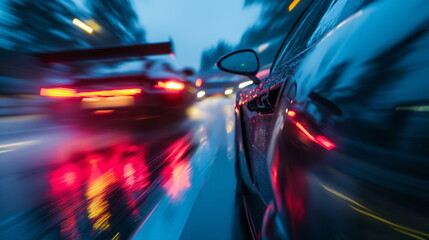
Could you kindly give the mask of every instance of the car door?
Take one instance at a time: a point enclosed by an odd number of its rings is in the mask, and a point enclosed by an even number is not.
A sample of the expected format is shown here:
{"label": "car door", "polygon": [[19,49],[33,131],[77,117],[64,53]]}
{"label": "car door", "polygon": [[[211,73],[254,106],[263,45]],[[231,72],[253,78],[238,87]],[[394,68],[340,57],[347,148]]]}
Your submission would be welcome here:
{"label": "car door", "polygon": [[303,56],[310,48],[307,44],[308,40],[317,28],[319,22],[325,12],[331,4],[332,0],[312,1],[297,20],[291,31],[285,39],[282,47],[275,61],[268,77],[262,81],[262,83],[249,91],[245,92],[240,95],[243,116],[242,117],[243,125],[242,129],[247,148],[248,156],[248,166],[252,181],[257,190],[257,193],[265,203],[269,202],[272,198],[271,187],[268,174],[266,158],[269,143],[275,119],[274,113],[278,97],[283,88],[287,88],[291,92],[290,99],[293,99],[296,86],[291,77]]}
{"label": "car door", "polygon": [[[304,120],[306,129],[333,141],[338,147],[329,151],[314,144],[312,149],[306,140],[302,141],[292,125],[285,125],[283,139],[276,144],[279,150],[275,153],[277,162],[271,169],[278,169],[273,176],[279,176],[278,181],[273,180],[274,189],[280,189],[280,181],[284,186],[277,196],[283,197],[282,204],[277,203],[278,209],[284,207],[290,232],[298,239],[427,239],[428,226],[423,224],[428,222],[427,194],[428,186],[427,169],[428,161],[428,113],[424,106],[428,103],[427,93],[428,83],[422,79],[427,77],[428,36],[427,19],[427,10],[422,10],[420,2],[405,6],[385,1],[375,7],[364,10],[360,18],[334,33],[331,38],[321,43],[302,65],[297,77],[303,81],[298,83],[298,91],[295,108],[299,121]],[[395,22],[384,21],[396,17]],[[408,21],[410,15],[414,21]],[[360,53],[365,49],[365,54]]]}
{"label": "car door", "polygon": [[[291,59],[286,46],[283,50],[283,59],[278,62],[274,67],[276,68],[276,75],[285,76],[287,80],[282,84],[284,85],[278,107],[277,116],[284,116],[286,111],[292,106],[297,116],[302,117],[302,111],[313,116],[315,122],[324,122],[326,114],[336,115],[337,108],[328,100],[316,92],[312,94],[307,93],[309,100],[303,104],[301,99],[303,96],[303,89],[308,89],[309,85],[306,81],[313,81],[312,76],[300,77],[295,78],[295,72],[296,68],[291,69],[291,61],[294,61],[295,66],[302,65],[301,59],[309,53],[318,48],[317,44],[333,29],[342,24],[347,18],[356,13],[365,5],[371,1],[356,1],[338,0],[332,2],[328,9],[309,35],[304,39],[297,39],[297,46],[302,48],[300,52]],[[295,225],[303,219],[303,208],[300,208],[307,198],[306,194],[308,190],[305,186],[305,181],[299,168],[292,168],[293,163],[301,164],[306,166],[307,160],[299,151],[294,151],[281,142],[275,145],[277,149],[281,148],[281,150],[290,155],[280,155],[283,157],[277,157],[282,164],[271,163],[270,172],[275,176],[280,176],[278,180],[273,177],[273,185],[276,196],[291,196],[285,206],[287,207],[288,219],[291,225]],[[306,64],[307,68],[312,70],[317,73],[319,65],[324,65],[323,56],[321,61],[313,61]],[[339,65],[332,74],[327,77],[333,81],[342,70],[342,65]],[[289,49],[296,49],[292,41],[289,46]],[[278,190],[281,184],[288,187],[282,188],[283,193]],[[283,129],[292,129],[289,125],[285,125]],[[305,110],[298,109],[297,106],[302,106]],[[288,115],[296,120],[295,115]],[[331,86],[328,81],[325,81],[327,85]],[[321,108],[326,111],[321,113]],[[295,156],[292,162],[292,155]],[[287,139],[293,139],[293,136]],[[278,173],[283,170],[282,174]]]}

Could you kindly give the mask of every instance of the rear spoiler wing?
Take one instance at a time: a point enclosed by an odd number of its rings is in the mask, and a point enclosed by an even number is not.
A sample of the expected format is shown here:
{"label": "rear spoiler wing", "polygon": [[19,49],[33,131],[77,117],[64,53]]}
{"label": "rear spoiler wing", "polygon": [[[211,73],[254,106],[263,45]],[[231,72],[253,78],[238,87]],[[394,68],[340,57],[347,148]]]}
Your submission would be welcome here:
{"label": "rear spoiler wing", "polygon": [[127,46],[107,47],[103,48],[83,49],[64,51],[50,52],[32,53],[36,58],[43,63],[49,64],[56,63],[65,63],[83,61],[98,60],[102,60],[122,58],[127,58],[140,57],[154,55],[173,54],[173,47],[171,42],[159,42],[161,43],[143,44],[131,45]]}

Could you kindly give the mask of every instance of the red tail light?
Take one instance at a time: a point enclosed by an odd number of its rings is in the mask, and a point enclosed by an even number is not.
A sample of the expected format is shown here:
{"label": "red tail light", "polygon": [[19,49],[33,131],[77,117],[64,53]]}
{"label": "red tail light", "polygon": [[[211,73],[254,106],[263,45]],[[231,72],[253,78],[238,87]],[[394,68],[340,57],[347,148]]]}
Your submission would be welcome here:
{"label": "red tail light", "polygon": [[317,136],[315,139],[316,142],[323,147],[329,150],[330,150],[336,147],[336,145],[324,137],[322,136]]}
{"label": "red tail light", "polygon": [[113,96],[129,96],[136,95],[141,93],[141,89],[136,89],[138,88],[134,89],[125,89],[109,90],[97,91],[81,92],[77,93],[77,96],[82,97],[94,97]]}
{"label": "red tail light", "polygon": [[185,84],[182,82],[177,81],[173,80],[168,80],[170,81],[159,81],[155,87],[159,89],[176,90],[183,90],[185,88]]}
{"label": "red tail light", "polygon": [[289,117],[294,118],[296,116],[296,112],[294,111],[288,111],[287,114]]}
{"label": "red tail light", "polygon": [[200,78],[198,78],[195,83],[196,88],[197,87],[201,87],[203,83],[203,80]]}
{"label": "red tail light", "polygon": [[315,136],[312,134],[303,126],[298,122],[294,123],[303,134],[308,139],[316,143],[328,150],[330,150],[336,147],[336,145],[323,136]]}
{"label": "red tail light", "polygon": [[108,114],[112,113],[116,110],[95,110],[97,111],[93,111],[93,114],[97,115]]}
{"label": "red tail light", "polygon": [[41,88],[40,93],[41,97],[42,96],[57,98],[65,98],[76,97],[76,90],[68,88]]}
{"label": "red tail light", "polygon": [[86,98],[87,97],[92,97],[115,96],[131,96],[136,95],[141,93],[141,89],[136,88],[132,89],[124,89],[108,90],[96,91],[78,92],[74,89],[68,88],[42,88],[39,95],[43,96],[57,98],[63,98],[82,97]]}
{"label": "red tail light", "polygon": [[[318,144],[324,148],[328,150],[331,150],[336,147],[336,145],[325,137],[323,136],[318,136],[313,134],[309,131],[300,123],[294,120],[292,120],[303,135],[308,139]],[[291,118],[295,118],[296,116],[296,112],[294,111],[288,111],[287,115]]]}

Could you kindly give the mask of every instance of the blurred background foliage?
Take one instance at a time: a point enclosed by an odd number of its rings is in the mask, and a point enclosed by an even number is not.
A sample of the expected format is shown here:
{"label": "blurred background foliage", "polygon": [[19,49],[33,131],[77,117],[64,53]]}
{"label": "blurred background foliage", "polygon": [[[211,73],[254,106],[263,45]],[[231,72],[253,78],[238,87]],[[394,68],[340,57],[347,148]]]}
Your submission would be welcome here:
{"label": "blurred background foliage", "polygon": [[[0,16],[0,61],[4,62],[10,56],[15,56],[22,53],[48,51],[130,44],[146,42],[146,32],[139,22],[138,16],[131,0],[93,0],[89,1],[74,0],[37,1],[31,0],[4,0]],[[272,0],[244,0],[243,9],[255,5],[260,5],[262,9],[258,20],[242,35],[241,40],[238,44],[232,44],[225,40],[220,40],[216,45],[201,52],[200,67],[199,72],[202,77],[221,74],[214,65],[217,59],[229,52],[240,49],[249,48],[255,49],[259,53],[261,65],[267,67],[272,61],[282,42],[284,34],[289,28],[287,14],[290,1]],[[90,35],[72,24],[73,18],[78,18],[93,28],[94,32]],[[73,73],[86,71],[80,62],[70,65]],[[4,67],[6,71],[0,70],[2,74],[15,65],[13,59]],[[264,46],[262,52],[260,46]],[[17,61],[21,61],[19,57]]]}
{"label": "blurred background foliage", "polygon": [[[28,53],[61,50],[133,44],[145,42],[145,32],[138,22],[138,16],[129,0],[95,0],[87,1],[80,5],[78,1],[65,0],[45,1],[23,0],[11,0],[3,2],[3,6],[0,24],[0,59],[2,63],[0,69],[0,76],[18,79],[26,79],[30,82],[38,81],[53,75],[73,75],[85,72],[97,63],[83,63],[79,62],[68,64],[67,68],[60,71],[41,67],[37,61],[32,61]],[[76,27],[72,22],[77,17],[95,30],[90,34]],[[4,92],[8,89],[16,89],[16,84],[12,84],[9,78],[0,82],[0,92]],[[111,65],[117,63],[113,61]]]}
{"label": "blurred background foliage", "polygon": [[[243,34],[240,43],[234,46],[222,41],[217,45],[203,52],[201,60],[201,71],[208,75],[214,74],[219,71],[213,67],[213,63],[219,58],[229,52],[240,49],[251,48],[257,51],[260,58],[261,66],[271,64],[283,40],[285,34],[290,28],[287,17],[288,7],[291,1],[271,0],[245,0],[244,7],[248,7],[254,4],[260,4],[262,7],[261,15],[259,17],[259,21],[257,22]],[[263,45],[267,46],[262,52],[257,50]]]}
{"label": "blurred background foliage", "polygon": [[[24,0],[12,0],[5,3],[5,10],[7,16],[3,18],[0,24],[0,38],[3,42],[1,47],[23,52],[46,51],[62,49],[68,49],[88,47],[93,47],[105,45],[117,45],[144,42],[145,32],[138,24],[138,18],[129,0],[96,0],[88,1],[88,6],[83,6],[79,7],[74,1],[66,0],[44,1]],[[95,25],[93,34],[88,34],[83,31],[76,31],[76,27],[71,22],[75,17],[84,21],[89,25]]]}

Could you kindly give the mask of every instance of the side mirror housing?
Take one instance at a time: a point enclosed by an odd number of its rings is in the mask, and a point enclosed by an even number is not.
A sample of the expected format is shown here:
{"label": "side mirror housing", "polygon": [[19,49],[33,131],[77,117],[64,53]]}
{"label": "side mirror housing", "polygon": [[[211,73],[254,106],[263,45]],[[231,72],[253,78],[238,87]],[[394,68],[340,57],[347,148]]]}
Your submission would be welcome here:
{"label": "side mirror housing", "polygon": [[246,50],[241,50],[230,53],[224,56],[218,60],[216,64],[219,69],[225,72],[236,74],[244,75],[250,78],[255,84],[259,84],[261,82],[256,76],[260,68],[259,64],[259,60],[257,55],[255,51],[251,49],[244,49]]}

